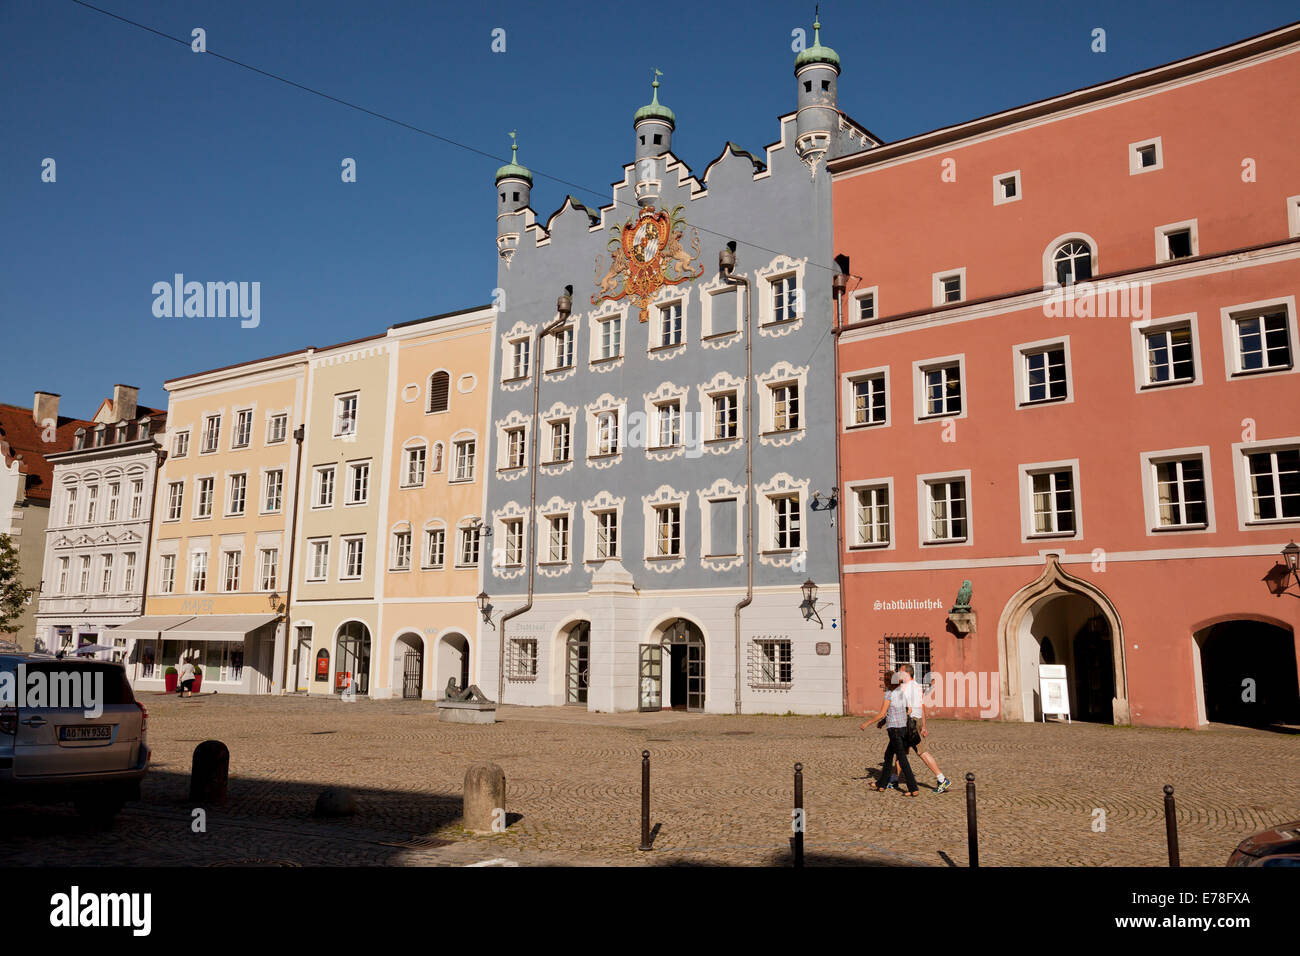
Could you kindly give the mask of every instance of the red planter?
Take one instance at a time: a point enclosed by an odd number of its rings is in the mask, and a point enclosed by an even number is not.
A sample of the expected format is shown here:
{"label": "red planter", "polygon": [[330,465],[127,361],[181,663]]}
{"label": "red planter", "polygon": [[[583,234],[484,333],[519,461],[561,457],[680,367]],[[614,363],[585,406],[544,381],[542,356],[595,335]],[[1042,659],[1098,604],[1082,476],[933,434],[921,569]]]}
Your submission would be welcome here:
{"label": "red planter", "polygon": [[165,683],[165,693],[175,693],[177,689],[179,674],[174,672],[169,672],[164,675]]}
{"label": "red planter", "polygon": [[197,693],[200,689],[202,681],[202,674],[196,673],[193,683],[192,690],[193,692]]}

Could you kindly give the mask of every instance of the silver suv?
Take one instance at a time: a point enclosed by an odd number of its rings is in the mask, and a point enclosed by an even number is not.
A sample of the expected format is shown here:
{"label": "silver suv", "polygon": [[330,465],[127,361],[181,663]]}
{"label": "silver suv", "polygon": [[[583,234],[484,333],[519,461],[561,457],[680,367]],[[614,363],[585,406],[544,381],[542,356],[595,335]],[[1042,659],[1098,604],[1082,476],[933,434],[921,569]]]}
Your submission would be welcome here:
{"label": "silver suv", "polygon": [[0,654],[0,803],[50,803],[72,801],[81,815],[104,822],[115,816],[127,800],[138,800],[150,755],[146,740],[147,710],[134,697],[121,664],[18,652]]}

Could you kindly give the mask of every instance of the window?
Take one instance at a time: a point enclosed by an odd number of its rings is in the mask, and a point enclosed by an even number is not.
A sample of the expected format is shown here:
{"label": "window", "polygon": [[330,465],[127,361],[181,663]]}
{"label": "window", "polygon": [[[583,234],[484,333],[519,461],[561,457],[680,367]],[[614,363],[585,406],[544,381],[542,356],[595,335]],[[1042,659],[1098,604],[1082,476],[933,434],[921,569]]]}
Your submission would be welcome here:
{"label": "window", "polygon": [[750,686],[756,689],[786,689],[792,686],[792,642],[788,640],[755,639],[752,643]]}
{"label": "window", "polygon": [[72,525],[75,523],[77,510],[78,490],[76,486],[68,488],[66,500],[65,525]]}
{"label": "window", "polygon": [[206,589],[206,584],[208,564],[208,553],[200,551],[191,554],[191,585],[190,592],[195,593],[203,593]]}
{"label": "window", "polygon": [[596,416],[597,432],[597,446],[596,455],[601,456],[613,455],[619,453],[619,414],[617,409],[600,413]]}
{"label": "window", "polygon": [[172,452],[172,458],[183,458],[188,455],[190,434],[188,429],[177,432],[173,439]]}
{"label": "window", "polygon": [[658,311],[659,315],[659,347],[664,348],[681,345],[683,340],[683,302],[675,301],[660,307]]}
{"label": "window", "polygon": [[474,478],[476,442],[472,440],[454,442],[455,461],[453,481],[472,481]]}
{"label": "window", "polygon": [[922,369],[923,402],[922,417],[952,416],[962,413],[962,395],[960,363],[952,363]]}
{"label": "window", "polygon": [[873,320],[877,317],[876,304],[876,295],[875,291],[868,291],[856,295],[856,315],[857,321],[868,321]]}
{"label": "window", "polygon": [[1074,498],[1073,474],[1070,469],[1055,471],[1027,473],[1032,504],[1032,535],[1056,535],[1073,534],[1076,528]]}
{"label": "window", "polygon": [[196,518],[207,518],[212,516],[214,503],[215,479],[209,477],[198,479],[197,509]]}
{"label": "window", "polygon": [[370,471],[370,461],[348,463],[348,480],[346,488],[345,504],[350,505],[366,504],[368,500],[368,495]]}
{"label": "window", "polygon": [[1149,332],[1144,336],[1146,357],[1146,382],[1149,386],[1195,380],[1195,366],[1192,334],[1190,324]]}
{"label": "window", "polygon": [[222,572],[223,590],[227,592],[237,592],[240,588],[240,579],[242,560],[242,552],[232,550],[223,552],[223,568]]}
{"label": "window", "polygon": [[309,580],[318,581],[325,581],[328,575],[330,539],[318,539],[310,542]]}
{"label": "window", "polygon": [[1055,252],[1052,260],[1056,283],[1063,286],[1092,278],[1092,249],[1088,243],[1077,239],[1063,242]]}
{"label": "window", "polygon": [[548,516],[548,561],[552,563],[562,563],[569,561],[569,518],[567,514]]}
{"label": "window", "polygon": [[68,588],[70,565],[70,559],[67,557],[61,557],[58,561],[58,584],[56,593],[61,594],[66,594]]}
{"label": "window", "polygon": [[1208,519],[1203,461],[1199,456],[1154,462],[1155,482],[1157,497],[1157,520],[1159,528],[1205,527]]}
{"label": "window", "polygon": [[711,498],[707,501],[708,540],[704,548],[706,558],[723,557],[732,557],[739,554],[739,514],[738,499],[731,497]]}
{"label": "window", "polygon": [[278,549],[272,548],[259,550],[258,578],[259,590],[267,592],[273,592],[277,590],[278,582],[278,562],[279,554]]}
{"label": "window", "polygon": [[552,355],[551,370],[560,370],[574,366],[575,346],[575,340],[574,329],[572,325],[560,328],[551,334]]}
{"label": "window", "polygon": [[794,550],[800,547],[801,539],[800,516],[800,500],[796,494],[770,498],[772,517],[772,545],[775,550]]}
{"label": "window", "polygon": [[527,338],[514,340],[510,343],[511,357],[509,366],[510,372],[509,380],[526,378],[529,373],[529,364],[531,340]]}
{"label": "window", "polygon": [[872,547],[885,546],[890,543],[890,502],[889,489],[886,484],[856,489],[854,493],[855,501],[855,522],[853,546],[860,547]]}
{"label": "window", "polygon": [[772,401],[772,430],[778,432],[798,429],[800,426],[799,387],[797,383],[790,382],[770,386]]}
{"label": "window", "polygon": [[409,570],[411,566],[411,557],[412,535],[411,531],[399,531],[394,534],[393,541],[392,568],[396,570]]}
{"label": "window", "polygon": [[267,444],[276,444],[284,442],[287,438],[287,424],[288,418],[287,414],[280,413],[271,416],[268,425]]}
{"label": "window", "polygon": [[1246,455],[1251,507],[1251,519],[1255,521],[1268,521],[1300,518],[1300,446],[1267,451],[1250,453]]}
{"label": "window", "polygon": [[358,401],[359,397],[357,393],[343,394],[335,397],[335,414],[333,436],[337,438],[356,435],[357,427]]}
{"label": "window", "polygon": [[449,373],[445,371],[437,371],[430,376],[428,390],[428,403],[427,412],[432,413],[444,412],[448,410],[449,404],[450,382]]}
{"label": "window", "polygon": [[535,680],[537,676],[538,664],[538,641],[533,638],[516,638],[510,640],[509,647],[507,675],[510,680]]}
{"label": "window", "polygon": [[678,400],[655,405],[657,424],[657,447],[673,447],[681,444],[681,406]]}
{"label": "window", "polygon": [[505,540],[505,548],[504,561],[507,566],[521,566],[524,561],[523,525],[522,519],[509,519],[504,522]]}
{"label": "window", "polygon": [[1022,401],[1029,403],[1047,402],[1063,399],[1067,396],[1067,379],[1065,350],[1063,346],[1053,346],[1046,348],[1023,352],[1025,393]]}
{"label": "window", "polygon": [[247,474],[238,474],[230,476],[227,515],[241,515],[245,513],[246,508]]}
{"label": "window", "polygon": [[1157,158],[1157,154],[1154,145],[1146,145],[1138,148],[1139,165],[1144,168],[1152,167],[1156,164]]}
{"label": "window", "polygon": [[516,469],[524,467],[525,461],[525,431],[523,427],[509,429],[505,430],[506,446],[506,469]]}
{"label": "window", "polygon": [[912,666],[914,679],[919,683],[924,691],[928,691],[931,682],[930,665],[930,640],[926,637],[897,637],[887,636],[888,665],[891,672],[896,672],[904,662]]}
{"label": "window", "polygon": [[131,519],[138,519],[143,517],[143,488],[144,484],[143,480],[132,480],[131,487],[131,496],[130,515]]}
{"label": "window", "polygon": [[1237,372],[1256,372],[1290,368],[1292,363],[1288,310],[1283,307],[1260,312],[1233,316],[1237,349]]}
{"label": "window", "polygon": [[313,507],[322,508],[332,507],[334,503],[335,475],[335,466],[331,465],[315,468],[315,491],[313,497]]}
{"label": "window", "polygon": [[124,557],[125,566],[124,569],[123,592],[129,592],[133,590],[137,557],[135,552],[129,552]]}
{"label": "window", "polygon": [[656,508],[656,546],[655,555],[661,557],[676,557],[682,555],[681,528],[681,513],[679,505],[673,504]]}
{"label": "window", "polygon": [[100,586],[100,593],[111,593],[112,576],[114,560],[112,554],[106,554],[102,556],[102,572]]}
{"label": "window", "polygon": [[473,526],[460,528],[459,560],[458,566],[466,567],[477,566],[480,559],[480,545],[481,533],[479,528]]}
{"label": "window", "polygon": [[275,469],[266,472],[264,489],[263,510],[269,513],[279,512],[283,505],[283,480],[284,474],[282,469]]}
{"label": "window", "polygon": [[600,321],[600,350],[599,355],[601,360],[615,359],[621,355],[621,340],[622,316],[613,316]]}
{"label": "window", "polygon": [[428,568],[443,568],[445,560],[445,552],[446,534],[445,529],[439,528],[425,530],[425,555],[424,566]]}
{"label": "window", "polygon": [[232,448],[237,449],[248,447],[251,440],[251,431],[253,412],[249,409],[237,411],[232,441]]}
{"label": "window", "polygon": [[205,417],[201,454],[213,453],[218,450],[221,424],[221,419],[219,415]]}
{"label": "window", "polygon": [[1019,200],[1021,196],[1020,171],[1008,172],[993,177],[994,202],[995,206]]}
{"label": "window", "polygon": [[1153,139],[1129,144],[1129,157],[1130,175],[1161,169],[1163,165],[1163,157],[1161,136]]}
{"label": "window", "polygon": [[340,573],[340,580],[357,580],[361,578],[364,570],[364,537],[358,536],[351,536],[342,538],[344,547],[343,564]]}
{"label": "window", "polygon": [[86,520],[86,524],[94,524],[97,518],[97,508],[99,492],[99,486],[93,485],[88,488],[88,494]]}
{"label": "window", "polygon": [[928,511],[927,542],[965,541],[967,534],[966,484],[963,478],[926,482],[926,503]]}
{"label": "window", "polygon": [[885,373],[882,371],[851,379],[851,422],[853,426],[887,424],[887,394]]}
{"label": "window", "polygon": [[166,594],[174,593],[175,583],[175,575],[177,560],[176,555],[164,555],[160,557],[159,580],[159,592]]}
{"label": "window", "polygon": [[107,521],[112,522],[116,521],[118,517],[120,498],[120,482],[113,482],[108,485]]}
{"label": "window", "polygon": [[425,446],[421,445],[405,449],[404,487],[419,487],[424,486],[427,455],[427,450]]}
{"label": "window", "polygon": [[618,521],[617,510],[607,510],[593,513],[595,521],[595,555],[598,560],[610,559],[618,557]]}
{"label": "window", "polygon": [[717,440],[735,439],[738,435],[738,400],[736,391],[730,391],[712,395],[713,423],[712,439]]}
{"label": "window", "polygon": [[90,579],[91,557],[87,555],[80,558],[79,588],[78,592],[82,594],[87,594],[90,590]]}
{"label": "window", "polygon": [[181,520],[183,505],[184,482],[169,482],[167,501],[167,520],[172,521]]}
{"label": "window", "polygon": [[776,323],[796,320],[800,315],[800,293],[798,287],[796,273],[771,279],[772,308],[772,321]]}
{"label": "window", "polygon": [[1172,260],[1194,256],[1193,235],[1191,228],[1183,228],[1169,231],[1164,234],[1165,246],[1165,259]]}
{"label": "window", "polygon": [[963,300],[964,269],[953,273],[935,274],[934,279],[934,304],[939,305],[958,302]]}
{"label": "window", "polygon": [[550,462],[565,462],[571,459],[571,421],[567,418],[550,422]]}

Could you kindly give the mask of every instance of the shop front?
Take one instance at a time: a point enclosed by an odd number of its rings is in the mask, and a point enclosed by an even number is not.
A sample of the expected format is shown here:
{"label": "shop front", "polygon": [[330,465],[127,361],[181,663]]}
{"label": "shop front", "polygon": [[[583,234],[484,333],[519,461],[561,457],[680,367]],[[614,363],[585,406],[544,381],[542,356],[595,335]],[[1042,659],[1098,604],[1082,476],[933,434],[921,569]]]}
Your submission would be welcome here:
{"label": "shop front", "polygon": [[149,616],[131,622],[119,629],[131,642],[127,668],[133,686],[142,691],[165,691],[168,668],[179,669],[186,660],[192,662],[202,676],[199,690],[243,694],[269,694],[271,688],[277,616],[263,615]]}

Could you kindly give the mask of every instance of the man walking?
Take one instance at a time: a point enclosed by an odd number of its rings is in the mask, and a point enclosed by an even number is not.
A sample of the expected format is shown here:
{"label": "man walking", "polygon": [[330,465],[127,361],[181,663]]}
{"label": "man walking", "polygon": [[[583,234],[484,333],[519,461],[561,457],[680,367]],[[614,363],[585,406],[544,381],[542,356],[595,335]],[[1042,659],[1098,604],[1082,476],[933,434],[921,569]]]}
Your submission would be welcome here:
{"label": "man walking", "polygon": [[[881,708],[875,719],[879,727],[882,720],[890,738],[874,788],[879,792],[887,789],[884,782],[888,779],[895,758],[901,767],[908,787],[905,795],[915,798],[918,792],[914,776],[907,758],[908,743],[908,719],[911,709],[904,679],[905,673],[901,668],[894,676],[895,687],[885,693]],[[863,722],[861,729],[866,730],[869,723]]]}
{"label": "man walking", "polygon": [[[914,678],[913,666],[908,663],[902,663],[899,670],[903,675],[903,684],[914,718],[919,712],[919,737],[915,736],[911,738],[912,748],[935,775],[937,784],[934,792],[942,794],[950,788],[953,782],[943,774],[929,748],[923,693]],[[890,780],[890,785],[895,785],[898,778],[898,765],[896,761]]]}

